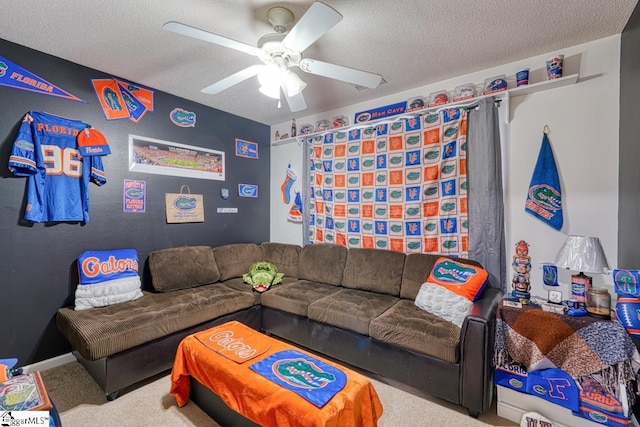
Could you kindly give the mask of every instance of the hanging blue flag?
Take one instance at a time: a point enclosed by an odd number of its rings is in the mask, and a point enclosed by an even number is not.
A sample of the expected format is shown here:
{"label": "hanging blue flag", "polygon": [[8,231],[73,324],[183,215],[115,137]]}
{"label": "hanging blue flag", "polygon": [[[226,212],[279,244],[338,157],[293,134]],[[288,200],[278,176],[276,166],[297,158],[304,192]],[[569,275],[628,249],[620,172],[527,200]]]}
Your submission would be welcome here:
{"label": "hanging blue flag", "polygon": [[557,230],[561,230],[563,223],[563,218],[561,198],[561,189],[556,165],[551,146],[546,133],[544,133],[541,147],[528,192],[525,207],[525,211],[531,214]]}

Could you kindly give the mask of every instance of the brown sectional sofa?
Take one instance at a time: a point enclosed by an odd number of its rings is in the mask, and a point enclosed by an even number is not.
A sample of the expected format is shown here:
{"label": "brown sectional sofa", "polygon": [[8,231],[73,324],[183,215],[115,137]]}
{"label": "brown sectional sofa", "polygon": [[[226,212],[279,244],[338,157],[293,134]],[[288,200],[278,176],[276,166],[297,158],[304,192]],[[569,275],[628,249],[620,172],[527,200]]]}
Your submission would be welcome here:
{"label": "brown sectional sofa", "polygon": [[[472,417],[485,412],[491,404],[493,393],[491,356],[493,346],[495,314],[502,291],[487,287],[460,328],[415,306],[414,299],[439,256],[423,254],[410,254],[374,249],[351,249],[329,244],[301,246],[266,242],[261,244],[243,243],[216,247],[200,246],[171,248],[152,252],[147,259],[152,286],[139,300],[81,311],[61,307],[56,316],[58,328],[71,344],[75,355],[93,376],[111,400],[127,387],[171,368],[177,345],[187,335],[230,320],[238,320],[252,327],[371,372],[396,380],[467,408]],[[242,275],[256,261],[270,261],[285,275],[282,282],[261,295],[242,282]]]}

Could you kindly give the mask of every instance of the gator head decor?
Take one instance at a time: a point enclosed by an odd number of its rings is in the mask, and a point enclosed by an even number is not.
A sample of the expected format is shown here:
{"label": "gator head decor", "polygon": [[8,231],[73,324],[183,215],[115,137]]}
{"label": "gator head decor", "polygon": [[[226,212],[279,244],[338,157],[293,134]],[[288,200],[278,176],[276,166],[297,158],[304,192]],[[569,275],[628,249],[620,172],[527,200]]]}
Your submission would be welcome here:
{"label": "gator head decor", "polygon": [[280,283],[284,274],[278,272],[276,266],[268,262],[257,262],[251,266],[248,273],[243,275],[243,281],[248,284],[252,285],[253,289],[259,292],[263,292],[269,289],[271,285]]}

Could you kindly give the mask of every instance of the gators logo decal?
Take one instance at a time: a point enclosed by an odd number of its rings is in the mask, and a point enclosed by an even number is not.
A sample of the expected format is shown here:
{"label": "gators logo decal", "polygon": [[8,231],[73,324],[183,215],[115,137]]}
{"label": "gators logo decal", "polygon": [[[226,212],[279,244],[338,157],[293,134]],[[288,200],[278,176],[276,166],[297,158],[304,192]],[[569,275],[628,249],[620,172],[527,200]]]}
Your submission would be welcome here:
{"label": "gators logo decal", "polygon": [[310,389],[315,388],[322,388],[335,380],[335,376],[329,373],[324,372],[312,362],[301,358],[299,359],[286,359],[278,361],[273,365],[273,371],[276,376],[288,384],[293,387],[298,387]]}
{"label": "gators logo decal", "polygon": [[557,210],[561,208],[561,194],[556,190],[550,186],[545,184],[541,184],[532,186],[529,191],[529,196],[532,201],[538,206],[548,210]]}
{"label": "gators logo decal", "polygon": [[182,196],[177,198],[176,198],[173,203],[174,207],[179,210],[182,211],[187,211],[195,209],[197,202],[196,198],[192,197]]}
{"label": "gators logo decal", "polygon": [[195,127],[196,121],[196,113],[185,110],[181,108],[174,108],[169,114],[171,122],[176,125],[182,127]]}
{"label": "gators logo decal", "polygon": [[280,386],[301,396],[318,407],[322,407],[337,393],[345,387],[347,378],[344,372],[315,358],[295,350],[284,350],[276,353],[250,366],[252,370]]}

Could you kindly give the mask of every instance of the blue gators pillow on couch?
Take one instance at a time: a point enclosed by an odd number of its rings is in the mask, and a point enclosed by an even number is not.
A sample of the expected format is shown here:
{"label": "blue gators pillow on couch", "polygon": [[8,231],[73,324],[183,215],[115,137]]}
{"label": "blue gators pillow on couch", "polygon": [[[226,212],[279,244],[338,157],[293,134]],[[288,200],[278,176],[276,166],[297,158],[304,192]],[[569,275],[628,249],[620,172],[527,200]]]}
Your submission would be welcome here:
{"label": "blue gators pillow on couch", "polygon": [[135,300],[142,297],[141,283],[138,271],[139,260],[136,249],[120,249],[107,251],[84,251],[78,259],[78,266],[80,282],[75,292],[75,310],[80,310],[111,305],[116,303]]}
{"label": "blue gators pillow on couch", "polygon": [[416,306],[435,315],[451,322],[460,327],[475,301],[479,298],[487,282],[488,274],[484,269],[447,258],[443,256],[437,260],[426,281],[421,287],[415,301]]}

